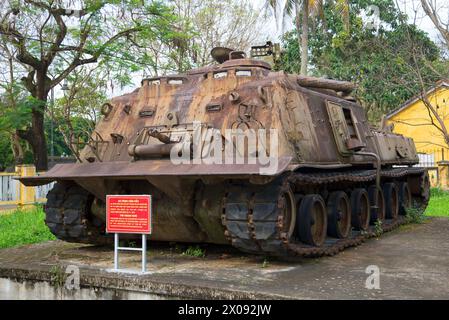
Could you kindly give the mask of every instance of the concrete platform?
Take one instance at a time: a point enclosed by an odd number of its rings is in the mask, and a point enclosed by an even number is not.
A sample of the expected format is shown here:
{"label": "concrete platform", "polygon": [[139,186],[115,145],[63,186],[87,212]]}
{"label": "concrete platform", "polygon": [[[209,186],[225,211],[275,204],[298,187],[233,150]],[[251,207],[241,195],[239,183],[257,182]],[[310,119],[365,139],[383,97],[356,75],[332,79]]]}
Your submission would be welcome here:
{"label": "concrete platform", "polygon": [[[161,244],[149,244],[149,275],[118,274],[107,271],[113,267],[113,251],[111,247],[97,247],[53,241],[36,245],[0,250],[0,298],[16,298],[55,298],[48,292],[50,279],[55,277],[54,265],[76,265],[80,267],[82,293],[68,295],[66,298],[116,298],[150,298],[154,299],[175,298],[190,298],[209,299],[224,298],[239,299],[243,298],[252,299],[272,298],[277,299],[449,299],[449,218],[433,218],[420,225],[408,225],[384,235],[379,240],[373,239],[356,248],[348,249],[336,256],[317,259],[267,260],[262,257],[241,254],[227,247],[206,246],[206,258],[196,258],[183,255],[181,249],[175,245]],[[380,269],[380,289],[367,289],[365,285],[367,277],[366,268],[371,265],[377,265]],[[121,266],[139,269],[140,257],[138,253],[121,253]]]}

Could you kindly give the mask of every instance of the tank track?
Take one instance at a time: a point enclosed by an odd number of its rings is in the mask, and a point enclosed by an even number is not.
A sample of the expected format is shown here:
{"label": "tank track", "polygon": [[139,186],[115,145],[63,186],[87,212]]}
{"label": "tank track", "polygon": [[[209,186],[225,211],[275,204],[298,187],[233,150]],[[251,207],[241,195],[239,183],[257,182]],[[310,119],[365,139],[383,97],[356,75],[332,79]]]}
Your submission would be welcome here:
{"label": "tank track", "polygon": [[[346,248],[360,245],[367,239],[378,236],[378,231],[373,225],[366,231],[351,231],[349,237],[345,239],[340,239],[327,237],[325,243],[319,247],[303,244],[298,241],[293,243],[282,230],[283,222],[279,211],[284,205],[282,200],[279,196],[283,190],[296,185],[317,189],[327,185],[375,182],[376,176],[376,170],[359,170],[361,171],[314,173],[292,173],[277,179],[269,185],[260,186],[247,183],[240,184],[234,183],[230,185],[223,200],[222,224],[225,228],[225,235],[235,248],[249,253],[264,254],[272,256],[291,256],[310,257],[333,256]],[[423,168],[394,168],[380,171],[382,179],[395,179],[419,175],[421,184],[426,172]],[[405,216],[400,216],[395,220],[386,220],[381,224],[382,233],[390,231],[407,222]],[[427,206],[428,198],[421,201],[420,206]]]}
{"label": "tank track", "polygon": [[47,195],[47,202],[44,208],[46,215],[45,222],[49,229],[57,238],[68,242],[87,243],[103,243],[110,242],[105,236],[101,234],[100,230],[104,229],[102,222],[92,215],[88,216],[88,208],[91,203],[91,196],[87,191],[75,184],[71,183],[57,182]]}

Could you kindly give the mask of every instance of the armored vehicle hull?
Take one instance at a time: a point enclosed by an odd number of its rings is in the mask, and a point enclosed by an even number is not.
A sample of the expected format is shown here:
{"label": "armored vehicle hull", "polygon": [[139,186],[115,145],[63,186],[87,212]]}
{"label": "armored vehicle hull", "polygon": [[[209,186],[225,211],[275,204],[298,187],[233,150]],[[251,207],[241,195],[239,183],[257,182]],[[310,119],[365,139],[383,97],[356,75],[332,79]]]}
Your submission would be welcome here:
{"label": "armored vehicle hull", "polygon": [[243,251],[271,255],[293,255],[312,256],[331,255],[347,247],[359,244],[366,238],[394,228],[405,221],[404,216],[410,208],[423,211],[429,199],[429,179],[425,169],[416,167],[418,159],[413,141],[406,137],[370,127],[363,109],[349,96],[354,87],[351,83],[293,75],[272,71],[267,63],[231,53],[228,59],[220,64],[179,75],[142,80],[142,86],[131,93],[113,99],[102,107],[103,117],[84,148],[79,163],[58,165],[41,176],[20,179],[26,185],[38,185],[56,181],[55,187],[49,192],[46,207],[46,223],[57,237],[67,241],[93,243],[107,242],[110,238],[105,232],[105,199],[107,194],[151,194],[153,198],[153,232],[149,240],[229,244]]}

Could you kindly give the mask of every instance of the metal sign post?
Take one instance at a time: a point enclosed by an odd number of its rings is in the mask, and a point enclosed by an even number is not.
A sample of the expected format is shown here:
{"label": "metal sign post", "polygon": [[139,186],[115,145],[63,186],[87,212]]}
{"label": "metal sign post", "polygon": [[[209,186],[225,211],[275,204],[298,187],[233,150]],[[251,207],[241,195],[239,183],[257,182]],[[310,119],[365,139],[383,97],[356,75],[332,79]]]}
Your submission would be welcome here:
{"label": "metal sign post", "polygon": [[119,268],[119,251],[141,251],[142,255],[142,263],[141,272],[144,273],[146,272],[147,259],[147,255],[146,250],[147,252],[146,238],[147,238],[146,234],[142,234],[142,247],[140,248],[124,247],[120,247],[119,244],[119,233],[115,233],[114,236],[114,270],[116,271],[120,271]]}
{"label": "metal sign post", "polygon": [[[106,226],[107,233],[114,233],[114,271],[120,271],[119,266],[119,251],[140,251],[142,255],[142,263],[141,272],[145,274],[147,263],[147,234],[151,234],[151,208],[152,200],[150,195],[108,195],[106,198],[106,209],[107,213]],[[128,247],[120,247],[119,242],[119,233],[130,234],[141,234],[142,238],[142,245],[140,248]]]}

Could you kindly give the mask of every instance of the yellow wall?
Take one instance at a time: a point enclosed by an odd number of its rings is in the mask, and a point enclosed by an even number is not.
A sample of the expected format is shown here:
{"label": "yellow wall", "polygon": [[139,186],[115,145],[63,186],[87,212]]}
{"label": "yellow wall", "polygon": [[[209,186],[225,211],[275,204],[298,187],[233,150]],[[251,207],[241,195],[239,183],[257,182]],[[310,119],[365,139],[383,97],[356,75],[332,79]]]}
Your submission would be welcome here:
{"label": "yellow wall", "polygon": [[[394,132],[413,138],[418,152],[427,153],[435,153],[435,161],[440,161],[442,157],[442,148],[444,148],[445,160],[449,160],[449,149],[444,141],[442,134],[431,123],[429,112],[421,100],[418,100],[403,110],[394,115],[388,119],[388,124],[394,123]],[[449,87],[441,87],[429,94],[428,97],[433,106],[438,106],[438,114],[444,119],[446,127],[449,131]]]}

